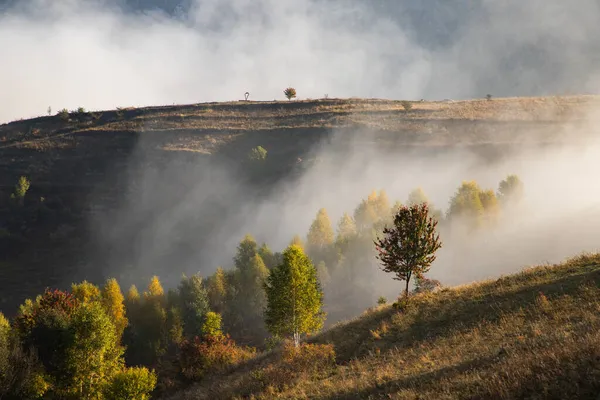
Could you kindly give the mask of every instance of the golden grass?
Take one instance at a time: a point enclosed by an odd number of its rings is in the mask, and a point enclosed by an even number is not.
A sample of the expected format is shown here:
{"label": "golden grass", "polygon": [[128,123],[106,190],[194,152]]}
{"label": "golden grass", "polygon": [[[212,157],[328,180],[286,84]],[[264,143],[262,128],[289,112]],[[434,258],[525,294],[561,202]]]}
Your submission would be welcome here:
{"label": "golden grass", "polygon": [[337,365],[319,374],[310,374],[278,385],[262,386],[257,383],[258,371],[282,361],[278,352],[265,355],[229,374],[211,378],[173,397],[185,399],[247,398],[328,399],[378,398],[403,399],[442,399],[589,398],[595,400],[600,392],[600,255],[581,255],[560,265],[532,268],[515,275],[453,289],[446,289],[434,294],[422,294],[414,297],[406,310],[398,311],[387,305],[375,308],[355,320],[339,325],[313,338],[310,342],[334,344]]}
{"label": "golden grass", "polygon": [[564,96],[566,97],[504,98],[486,100],[414,102],[411,110],[403,110],[402,101],[361,99],[336,99],[284,102],[235,102],[140,108],[123,108],[113,111],[90,113],[64,121],[56,116],[17,121],[0,126],[0,148],[13,147],[26,141],[32,147],[35,143],[92,131],[111,132],[133,131],[138,132],[162,132],[187,131],[238,132],[271,130],[358,127],[400,132],[412,131],[417,132],[444,131],[449,123],[478,121],[524,123],[536,122],[543,123],[570,122],[588,118],[591,110],[596,110],[600,105],[600,96]]}

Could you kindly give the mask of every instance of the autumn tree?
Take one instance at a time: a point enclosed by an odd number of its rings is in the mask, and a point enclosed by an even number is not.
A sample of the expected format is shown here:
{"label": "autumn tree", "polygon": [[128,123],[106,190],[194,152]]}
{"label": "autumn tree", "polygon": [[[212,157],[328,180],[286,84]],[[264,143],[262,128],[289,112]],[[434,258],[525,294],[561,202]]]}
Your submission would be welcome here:
{"label": "autumn tree", "polygon": [[450,200],[450,205],[447,213],[450,220],[460,219],[471,230],[480,227],[483,221],[484,213],[484,207],[481,200],[480,194],[481,190],[478,184],[474,181],[464,181]]}
{"label": "autumn tree", "polygon": [[418,187],[409,193],[407,204],[409,206],[415,205],[419,205],[423,203],[429,203],[429,200],[425,193],[421,187]]}
{"label": "autumn tree", "polygon": [[338,223],[337,230],[337,237],[336,241],[338,242],[349,239],[354,236],[357,232],[356,225],[353,218],[347,213],[344,213],[340,219]]}
{"label": "autumn tree", "polygon": [[325,314],[322,310],[323,300],[323,294],[317,276],[317,271],[310,260],[299,246],[290,246],[283,252],[283,263],[271,271],[264,286],[267,297],[267,306],[265,310],[265,321],[268,329],[273,335],[280,336],[291,335],[296,346],[299,346],[300,338],[302,334],[315,332],[323,326]]}
{"label": "autumn tree", "polygon": [[413,275],[420,277],[429,270],[431,264],[436,258],[435,253],[442,245],[436,232],[437,221],[430,217],[427,203],[406,207],[402,207],[394,217],[394,223],[392,227],[383,229],[383,238],[378,238],[375,242],[375,247],[378,253],[377,258],[383,266],[383,271],[396,274],[394,279],[406,282],[405,294],[407,298],[410,280]]}
{"label": "autumn tree", "polygon": [[357,229],[359,233],[363,233],[372,229],[373,225],[378,221],[378,217],[377,208],[375,204],[377,200],[377,195],[374,190],[365,201],[364,199],[355,210],[354,215],[354,219]]}
{"label": "autumn tree", "polygon": [[307,237],[307,252],[310,256],[316,262],[322,261],[331,262],[335,250],[332,246],[335,240],[335,234],[329,217],[326,210],[323,208],[318,211],[315,219],[311,225]]}
{"label": "autumn tree", "polygon": [[310,228],[307,237],[307,244],[309,248],[321,249],[334,243],[335,236],[330,219],[325,208],[323,208],[318,211],[317,215]]}
{"label": "autumn tree", "polygon": [[493,190],[486,190],[484,191],[480,191],[479,195],[484,211],[484,222],[487,226],[491,226],[495,225],[498,221],[500,216],[500,205],[496,196]]}
{"label": "autumn tree", "polygon": [[72,284],[71,288],[71,292],[76,299],[83,303],[87,303],[97,301],[99,301],[101,297],[101,293],[99,288],[95,285],[84,280],[84,281],[78,284]]}
{"label": "autumn tree", "polygon": [[508,177],[500,182],[498,192],[498,198],[502,204],[515,204],[521,201],[523,197],[524,193],[524,185],[517,175],[509,175]]}
{"label": "autumn tree", "polygon": [[112,320],[117,330],[117,334],[119,338],[121,337],[125,328],[128,324],[128,319],[126,318],[125,311],[124,297],[121,291],[121,289],[116,279],[112,278],[106,281],[101,293],[102,303],[107,313]]}
{"label": "autumn tree", "polygon": [[146,290],[141,297],[133,287],[128,294],[126,302],[128,308],[129,324],[124,333],[124,343],[127,347],[126,356],[128,364],[152,366],[157,363],[160,358],[167,351],[168,339],[166,299],[163,288],[158,277],[153,275]]}
{"label": "autumn tree", "polygon": [[297,98],[296,97],[297,94],[295,89],[291,87],[289,87],[284,90],[284,94],[287,99],[290,100],[293,98]]}
{"label": "autumn tree", "polygon": [[290,244],[288,245],[292,246],[293,245],[298,246],[304,250],[304,243],[299,235],[294,235],[294,236],[290,242]]}
{"label": "autumn tree", "polygon": [[122,354],[123,350],[120,346],[114,325],[99,302],[80,302],[72,294],[60,291],[46,291],[43,295],[38,297],[35,302],[27,302],[21,308],[15,322],[24,348],[32,347],[36,351],[45,371],[45,381],[51,398],[99,398],[104,387],[114,374],[118,372],[123,366]]}

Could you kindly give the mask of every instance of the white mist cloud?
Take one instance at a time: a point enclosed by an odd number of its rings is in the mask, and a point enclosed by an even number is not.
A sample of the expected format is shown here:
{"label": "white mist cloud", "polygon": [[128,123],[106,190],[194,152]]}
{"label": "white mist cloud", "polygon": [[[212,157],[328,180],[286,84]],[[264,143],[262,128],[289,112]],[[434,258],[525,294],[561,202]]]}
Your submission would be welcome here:
{"label": "white mist cloud", "polygon": [[291,2],[268,0],[195,0],[186,14],[171,17],[159,12],[127,13],[110,2],[78,0],[64,1],[24,0],[0,13],[0,85],[3,95],[0,101],[0,121],[44,114],[49,105],[56,111],[61,108],[111,109],[117,106],[133,106],[241,99],[247,90],[255,100],[281,99],[283,87],[296,86],[300,97],[321,97],[326,93],[333,97],[440,98],[483,97],[487,92],[496,95],[543,93],[568,90],[589,90],[596,82],[599,26],[596,22],[600,14],[597,1],[583,0],[575,7],[559,0],[522,2],[484,2],[478,5],[457,1],[450,3],[431,1],[417,5],[407,1],[377,4],[364,1],[303,0]]}

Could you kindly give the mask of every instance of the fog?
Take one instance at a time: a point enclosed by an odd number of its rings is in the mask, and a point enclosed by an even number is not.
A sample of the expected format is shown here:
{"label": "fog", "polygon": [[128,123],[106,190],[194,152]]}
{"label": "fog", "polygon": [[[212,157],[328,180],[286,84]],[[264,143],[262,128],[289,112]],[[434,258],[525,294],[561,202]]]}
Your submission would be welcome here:
{"label": "fog", "polygon": [[[300,98],[361,97],[432,99],[537,94],[596,91],[598,84],[598,1],[582,0],[576,8],[561,0],[518,2],[482,2],[472,14],[448,16],[460,24],[442,44],[422,35],[437,26],[416,26],[401,18],[410,2],[375,7],[373,2],[245,0],[208,0],[192,2],[187,14],[174,17],[158,12],[130,13],[108,2],[38,0],[19,3],[0,14],[0,88],[0,122],[44,114],[47,107],[73,109],[82,106],[89,110],[129,106],[238,100],[249,90],[251,100],[282,99],[285,86],[295,86]],[[483,188],[497,189],[498,182],[513,172],[524,180],[526,192],[524,208],[506,216],[500,228],[471,238],[444,237],[444,246],[430,274],[449,286],[519,270],[525,265],[556,261],[585,250],[596,250],[600,238],[599,211],[600,181],[593,176],[600,168],[600,143],[596,138],[595,109],[591,123],[568,132],[575,144],[538,148],[532,140],[498,161],[487,161],[469,150],[392,152],[365,139],[368,132],[332,132],[330,139],[316,144],[312,155],[321,161],[303,171],[299,178],[288,180],[264,193],[242,181],[228,165],[206,161],[195,163],[172,162],[158,167],[145,157],[143,140],[121,179],[132,193],[93,224],[106,251],[105,260],[117,273],[159,273],[165,282],[178,280],[182,272],[210,274],[219,264],[229,268],[236,244],[249,232],[279,252],[295,234],[305,235],[318,209],[325,206],[335,224],[343,212],[351,212],[374,189],[385,189],[392,201],[406,201],[409,191],[421,185],[436,207],[446,210],[450,197],[463,180],[477,180]],[[398,283],[381,273],[374,276],[382,294],[395,291]],[[127,250],[134,254],[126,262],[119,259]],[[218,214],[218,223],[205,223]],[[134,242],[123,242],[134,233]]]}
{"label": "fog", "polygon": [[285,86],[295,86],[300,98],[341,97],[363,97],[428,99],[484,97],[488,93],[498,96],[527,95],[593,91],[597,88],[598,44],[600,10],[597,0],[581,0],[576,8],[560,0],[485,2],[475,5],[467,1],[379,1],[303,0],[291,2],[272,0],[192,0],[186,12],[171,16],[150,7],[151,2],[136,2],[144,12],[125,12],[117,1],[67,0],[23,0],[0,7],[0,88],[0,121],[44,115],[49,105],[55,113],[61,108],[112,109],[116,107],[239,100],[247,90],[253,100],[282,99]]}

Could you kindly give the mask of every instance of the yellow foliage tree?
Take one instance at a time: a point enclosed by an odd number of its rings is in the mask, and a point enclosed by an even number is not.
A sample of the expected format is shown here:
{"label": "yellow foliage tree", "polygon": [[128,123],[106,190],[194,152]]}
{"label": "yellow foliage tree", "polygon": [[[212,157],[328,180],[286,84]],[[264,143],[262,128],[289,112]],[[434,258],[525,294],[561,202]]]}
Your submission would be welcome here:
{"label": "yellow foliage tree", "polygon": [[84,280],[84,281],[79,284],[72,284],[72,293],[76,299],[83,303],[88,303],[101,300],[101,294],[100,289],[96,286]]}
{"label": "yellow foliage tree", "polygon": [[124,297],[121,291],[121,289],[116,279],[112,278],[106,281],[102,291],[102,299],[104,307],[107,313],[111,318],[117,330],[119,339],[128,323],[125,313]]}
{"label": "yellow foliage tree", "polygon": [[151,279],[146,291],[144,293],[144,297],[146,300],[150,300],[154,299],[161,298],[164,296],[164,290],[162,286],[158,277],[154,275]]}
{"label": "yellow foliage tree", "polygon": [[318,211],[317,215],[310,228],[307,237],[307,243],[309,248],[320,249],[332,245],[334,241],[335,236],[330,219],[325,208],[323,208]]}

